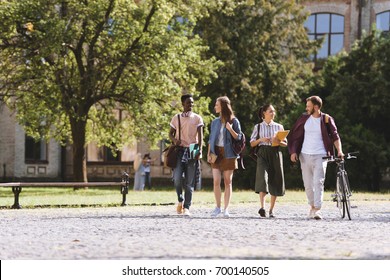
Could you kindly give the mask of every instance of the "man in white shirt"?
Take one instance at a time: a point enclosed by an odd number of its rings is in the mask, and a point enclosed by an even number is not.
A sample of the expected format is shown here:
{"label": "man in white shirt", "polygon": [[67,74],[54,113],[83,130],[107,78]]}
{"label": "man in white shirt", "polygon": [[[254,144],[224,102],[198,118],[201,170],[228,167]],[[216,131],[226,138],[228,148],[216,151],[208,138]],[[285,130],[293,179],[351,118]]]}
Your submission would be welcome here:
{"label": "man in white shirt", "polygon": [[311,206],[309,217],[319,220],[323,218],[320,211],[323,201],[324,184],[327,164],[323,157],[333,155],[333,145],[337,148],[339,158],[343,156],[341,141],[333,118],[321,112],[322,102],[321,98],[317,96],[312,96],[306,99],[306,108],[307,114],[303,114],[297,121],[292,128],[288,137],[288,145],[291,161],[296,162],[300,159],[304,185],[309,205]]}

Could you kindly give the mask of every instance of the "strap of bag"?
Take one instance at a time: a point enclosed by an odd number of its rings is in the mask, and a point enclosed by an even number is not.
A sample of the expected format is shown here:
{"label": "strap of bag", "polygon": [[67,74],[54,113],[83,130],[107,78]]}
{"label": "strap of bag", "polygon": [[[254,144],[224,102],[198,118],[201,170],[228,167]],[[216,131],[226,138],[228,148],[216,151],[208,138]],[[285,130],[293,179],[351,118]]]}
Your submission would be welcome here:
{"label": "strap of bag", "polygon": [[324,114],[324,120],[325,124],[328,134],[329,136],[330,134],[329,121],[329,117],[331,117],[327,114]]}
{"label": "strap of bag", "polygon": [[[181,142],[181,128],[180,130],[181,125],[180,118],[180,114],[178,114],[178,124],[179,128],[178,126],[179,134],[179,139]],[[164,152],[168,150],[170,146],[166,147],[163,151]],[[174,145],[173,141],[172,144],[173,145]]]}
{"label": "strap of bag", "polygon": [[178,123],[179,137],[179,141],[181,141],[181,127],[180,114],[178,114]]}
{"label": "strap of bag", "polygon": [[[260,124],[261,123],[257,124],[257,135],[256,139],[257,141],[260,137],[260,127],[261,129]],[[255,148],[255,153],[257,153],[259,146],[258,144]]]}
{"label": "strap of bag", "polygon": [[[327,131],[329,137],[331,138],[331,134],[330,130],[329,119],[330,118],[329,114],[326,114],[325,112],[324,116],[324,120]],[[337,154],[335,152],[335,147],[333,144],[333,154]]]}

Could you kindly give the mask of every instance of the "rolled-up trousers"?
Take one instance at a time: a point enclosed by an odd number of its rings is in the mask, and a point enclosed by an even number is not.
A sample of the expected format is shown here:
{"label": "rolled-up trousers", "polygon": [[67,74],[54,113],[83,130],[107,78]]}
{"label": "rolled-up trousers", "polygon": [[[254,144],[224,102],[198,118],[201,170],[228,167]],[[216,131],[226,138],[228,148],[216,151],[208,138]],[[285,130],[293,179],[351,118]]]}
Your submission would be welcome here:
{"label": "rolled-up trousers", "polygon": [[313,155],[305,154],[301,153],[299,157],[301,165],[302,174],[306,195],[308,200],[308,204],[315,207],[315,208],[320,209],[322,205],[323,200],[324,186],[327,164],[326,160],[322,159],[327,154]]}

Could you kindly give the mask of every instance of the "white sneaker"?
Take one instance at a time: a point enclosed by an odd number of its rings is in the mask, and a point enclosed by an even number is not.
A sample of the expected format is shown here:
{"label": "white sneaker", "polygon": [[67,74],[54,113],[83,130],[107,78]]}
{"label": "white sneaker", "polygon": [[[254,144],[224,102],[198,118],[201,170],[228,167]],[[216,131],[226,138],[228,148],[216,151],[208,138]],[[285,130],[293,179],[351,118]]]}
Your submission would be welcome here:
{"label": "white sneaker", "polygon": [[310,209],[310,211],[308,217],[310,219],[314,219],[315,213],[315,209]]}
{"label": "white sneaker", "polygon": [[321,212],[319,211],[321,210],[316,210],[314,213],[314,219],[319,220],[323,219],[322,216]]}
{"label": "white sneaker", "polygon": [[189,210],[190,209],[184,208],[183,215],[186,216],[191,216],[191,214]]}
{"label": "white sneaker", "polygon": [[216,217],[220,214],[222,213],[221,209],[217,207],[212,211],[211,216],[212,217]]}
{"label": "white sneaker", "polygon": [[225,218],[229,218],[230,216],[230,214],[228,210],[226,208],[223,213],[223,215]]}

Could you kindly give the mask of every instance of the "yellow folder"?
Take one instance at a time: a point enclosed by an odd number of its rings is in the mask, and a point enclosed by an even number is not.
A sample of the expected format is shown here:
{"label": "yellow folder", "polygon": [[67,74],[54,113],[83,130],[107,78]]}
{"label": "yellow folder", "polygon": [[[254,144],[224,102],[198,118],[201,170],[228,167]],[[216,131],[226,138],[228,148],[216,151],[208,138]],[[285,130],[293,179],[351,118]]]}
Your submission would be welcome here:
{"label": "yellow folder", "polygon": [[[290,131],[291,130],[285,130],[283,131],[278,131],[275,136],[275,138],[279,139],[281,141],[285,140]],[[279,143],[275,141],[273,141],[272,146],[279,146]]]}

